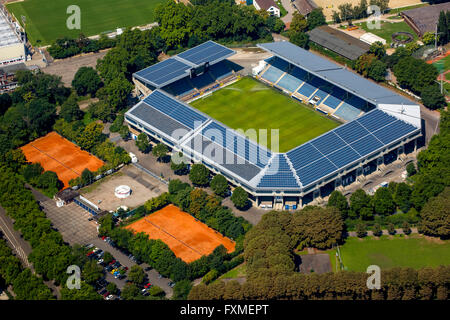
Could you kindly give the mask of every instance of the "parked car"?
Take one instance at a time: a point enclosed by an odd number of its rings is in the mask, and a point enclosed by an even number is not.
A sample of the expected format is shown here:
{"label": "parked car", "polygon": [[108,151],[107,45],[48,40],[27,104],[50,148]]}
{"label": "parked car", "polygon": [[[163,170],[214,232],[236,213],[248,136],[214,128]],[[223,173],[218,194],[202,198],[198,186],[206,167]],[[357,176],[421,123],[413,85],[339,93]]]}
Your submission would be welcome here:
{"label": "parked car", "polygon": [[168,283],[169,287],[173,288],[175,285],[175,283],[171,281]]}
{"label": "parked car", "polygon": [[110,296],[106,297],[106,300],[111,300],[115,297],[112,295],[108,295]]}
{"label": "parked car", "polygon": [[151,287],[153,285],[150,283],[148,283],[144,285],[144,288],[147,289]]}

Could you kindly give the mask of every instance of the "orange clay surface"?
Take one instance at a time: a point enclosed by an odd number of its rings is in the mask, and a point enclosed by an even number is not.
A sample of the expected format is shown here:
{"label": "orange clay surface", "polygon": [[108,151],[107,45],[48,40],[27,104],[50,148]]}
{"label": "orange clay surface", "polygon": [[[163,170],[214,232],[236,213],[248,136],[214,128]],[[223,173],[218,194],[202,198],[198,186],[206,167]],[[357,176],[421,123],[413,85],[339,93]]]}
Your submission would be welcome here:
{"label": "orange clay surface", "polygon": [[64,184],[64,188],[69,187],[69,181],[80,176],[83,170],[87,168],[91,171],[95,171],[104,165],[103,161],[85,151],[82,150],[77,146],[55,132],[51,132],[45,136],[35,140],[26,145],[21,148],[27,160],[32,163],[40,163],[45,171],[52,171],[56,173],[58,177]]}
{"label": "orange clay surface", "polygon": [[130,224],[125,228],[137,232],[143,232],[149,235],[149,239],[159,239],[166,243],[176,256],[182,259],[184,262],[189,263],[198,259],[204,255],[209,255],[217,247],[222,244],[226,248],[229,253],[234,251],[235,247],[235,242],[217,232],[187,213],[182,211],[174,205],[168,205],[162,209]]}

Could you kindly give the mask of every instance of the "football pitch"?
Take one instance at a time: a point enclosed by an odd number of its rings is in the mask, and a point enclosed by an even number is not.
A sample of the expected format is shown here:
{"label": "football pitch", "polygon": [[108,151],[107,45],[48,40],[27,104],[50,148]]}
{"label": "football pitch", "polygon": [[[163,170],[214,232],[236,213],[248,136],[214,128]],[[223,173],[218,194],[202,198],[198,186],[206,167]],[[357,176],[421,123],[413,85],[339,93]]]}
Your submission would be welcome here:
{"label": "football pitch", "polygon": [[[24,0],[26,1],[12,3],[6,6],[8,9],[23,26],[22,16],[25,16],[25,27],[30,42],[34,45],[46,45],[59,38],[66,36],[74,38],[79,36],[80,32],[86,36],[90,36],[99,34],[103,32],[114,31],[118,28],[129,27],[143,25],[154,22],[154,8],[165,0],[100,0],[96,1],[88,0],[59,0],[55,1],[47,0]],[[69,30],[65,23],[71,14],[67,14],[67,8],[71,5],[76,5],[80,7],[81,15],[81,30]]]}
{"label": "football pitch", "polygon": [[270,129],[279,129],[279,150],[272,151],[286,152],[297,146],[310,140],[340,125],[340,123],[330,119],[309,107],[252,78],[246,77],[207,96],[192,102],[192,106],[214,118],[231,128],[244,130],[253,129],[257,132],[261,129],[267,129],[267,143],[256,141],[272,150],[271,144]]}

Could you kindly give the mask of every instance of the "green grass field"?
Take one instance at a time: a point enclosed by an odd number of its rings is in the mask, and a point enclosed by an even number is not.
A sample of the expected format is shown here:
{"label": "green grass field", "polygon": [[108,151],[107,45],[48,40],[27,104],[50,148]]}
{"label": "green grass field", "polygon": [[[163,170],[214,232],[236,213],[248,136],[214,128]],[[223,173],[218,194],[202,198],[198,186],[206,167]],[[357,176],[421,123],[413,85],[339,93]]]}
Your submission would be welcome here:
{"label": "green grass field", "polygon": [[[129,27],[143,25],[154,21],[154,7],[165,0],[100,0],[96,1],[88,0],[59,0],[55,1],[47,0],[26,0],[23,2],[18,2],[7,5],[8,9],[18,20],[23,25],[21,17],[26,16],[26,24],[25,26],[29,40],[34,45],[45,45],[49,44],[54,40],[63,36],[78,37],[81,32],[86,36],[90,36],[99,34],[103,32],[114,31],[119,27]],[[66,12],[67,7],[74,4],[81,8],[81,30],[69,30],[66,26],[66,21],[69,16]]]}
{"label": "green grass field", "polygon": [[[450,240],[443,241],[440,243],[425,239],[422,235],[412,235],[408,238],[400,236],[395,236],[391,240],[387,236],[383,236],[378,239],[371,237],[366,237],[361,240],[358,238],[347,238],[345,244],[340,247],[341,255],[344,265],[348,270],[357,271],[365,271],[369,265],[377,265],[382,268],[403,267],[411,267],[416,269],[428,266],[433,267],[450,264]],[[330,258],[334,259],[335,250],[329,250]]]}
{"label": "green grass field", "polygon": [[270,129],[279,129],[279,152],[285,152],[307,141],[340,125],[340,123],[330,119],[309,107],[304,105],[266,85],[252,78],[243,78],[237,82],[215,92],[211,95],[191,103],[192,106],[209,115],[233,129],[255,129],[258,133],[258,129],[268,129],[267,144],[257,140],[261,145],[271,146]]}
{"label": "green grass field", "polygon": [[419,40],[416,34],[407,23],[403,21],[404,22],[397,22],[393,23],[387,22],[381,22],[381,29],[369,29],[366,23],[360,23],[356,24],[364,30],[372,33],[386,40],[388,45],[393,42],[391,37],[393,33],[402,31],[411,33],[414,37],[414,41]]}

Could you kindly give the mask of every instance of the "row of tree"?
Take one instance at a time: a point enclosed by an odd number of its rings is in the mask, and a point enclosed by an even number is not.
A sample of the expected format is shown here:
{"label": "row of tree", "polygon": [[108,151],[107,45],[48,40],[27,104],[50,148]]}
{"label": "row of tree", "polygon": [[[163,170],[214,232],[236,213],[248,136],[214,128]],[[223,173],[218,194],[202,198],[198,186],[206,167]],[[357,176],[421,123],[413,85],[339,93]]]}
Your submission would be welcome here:
{"label": "row of tree", "polygon": [[51,56],[57,59],[61,59],[74,56],[82,53],[97,52],[100,50],[113,47],[116,41],[114,38],[110,38],[103,34],[102,34],[98,40],[92,39],[86,37],[82,33],[77,39],[73,39],[66,37],[61,38],[56,40],[48,49]]}
{"label": "row of tree", "polygon": [[369,5],[377,5],[381,13],[385,12],[388,8],[389,0],[370,0],[369,2],[366,0],[360,0],[360,2],[358,5],[354,5],[351,3],[344,3],[338,6],[338,11],[333,11],[332,16],[335,23],[340,23],[343,21],[348,21],[356,19],[361,19],[365,18],[369,16],[368,12],[367,12]]}

